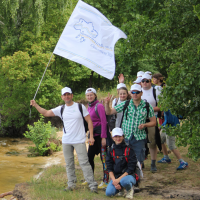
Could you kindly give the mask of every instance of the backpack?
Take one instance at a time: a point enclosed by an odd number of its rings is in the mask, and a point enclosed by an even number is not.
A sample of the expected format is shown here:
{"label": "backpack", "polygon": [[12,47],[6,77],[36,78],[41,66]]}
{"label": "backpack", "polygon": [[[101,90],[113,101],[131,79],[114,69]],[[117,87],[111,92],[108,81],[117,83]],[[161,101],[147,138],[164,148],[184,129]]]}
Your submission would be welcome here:
{"label": "backpack", "polygon": [[[156,90],[153,86],[153,96],[156,102],[156,107],[157,105],[156,92]],[[156,112],[158,113],[157,116],[158,118],[162,118],[162,112],[160,111]]]}
{"label": "backpack", "polygon": [[[88,130],[88,124],[85,119],[83,115],[82,104],[78,103],[78,106],[79,110],[81,113],[83,120],[85,131],[86,133]],[[66,104],[62,105],[60,113],[61,113],[61,117],[63,124],[64,133],[66,133],[63,120],[63,117],[62,117],[65,106],[65,105]]]}
{"label": "backpack", "polygon": [[[113,146],[112,144],[110,151],[111,156],[113,159],[113,160],[115,164],[115,159],[121,159],[121,161],[124,157],[127,163],[128,163],[128,160],[130,152],[130,147],[127,146],[124,151],[124,155],[122,156],[115,156],[115,151],[113,147]],[[134,174],[131,175],[136,179],[136,183],[135,186],[138,186],[138,184],[140,181],[140,170],[138,166],[136,164],[136,169]]]}
{"label": "backpack", "polygon": [[[130,102],[130,100],[127,100],[124,105],[123,110],[122,119],[120,124],[120,128],[121,128],[124,116],[125,110],[127,109],[126,115],[126,119],[127,121],[128,110],[128,106]],[[149,103],[147,102],[145,102],[145,106],[144,109],[145,107],[147,111],[147,115],[146,122],[149,122],[149,118],[148,120],[149,116]]]}
{"label": "backpack", "polygon": [[[108,116],[107,114],[108,121],[108,125],[111,132],[115,127],[115,126],[117,115],[115,114],[111,115]],[[116,106],[118,102],[119,98],[116,98],[116,100],[114,106]]]}

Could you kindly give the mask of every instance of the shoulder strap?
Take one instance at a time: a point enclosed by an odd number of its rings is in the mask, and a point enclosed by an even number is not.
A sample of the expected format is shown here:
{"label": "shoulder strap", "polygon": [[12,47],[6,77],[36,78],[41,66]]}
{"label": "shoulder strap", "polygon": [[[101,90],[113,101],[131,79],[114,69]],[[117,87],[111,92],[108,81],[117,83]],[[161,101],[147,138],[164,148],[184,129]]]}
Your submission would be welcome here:
{"label": "shoulder strap", "polygon": [[98,102],[95,106],[95,112],[98,117],[99,119],[100,117],[98,113],[97,107],[99,103]]}
{"label": "shoulder strap", "polygon": [[118,102],[119,98],[116,98],[116,100],[114,106],[116,106]]}
{"label": "shoulder strap", "polygon": [[84,120],[83,112],[82,108],[82,104],[78,103],[79,110],[81,113],[83,120]]}
{"label": "shoulder strap", "polygon": [[[125,111],[128,106],[130,102],[130,100],[127,100],[124,105],[122,117],[120,125],[120,129],[123,121]],[[126,118],[127,120],[128,109],[127,110],[126,114]]]}
{"label": "shoulder strap", "polygon": [[124,154],[125,156],[126,161],[128,164],[128,157],[130,153],[130,149],[131,148],[127,147],[126,146]]}
{"label": "shoulder strap", "polygon": [[145,102],[145,107],[143,108],[146,108],[147,112],[147,118],[149,118],[149,103],[147,102]]}
{"label": "shoulder strap", "polygon": [[63,112],[65,108],[65,104],[64,103],[61,107],[60,114],[61,112],[61,117],[63,124],[64,133],[66,133],[64,125],[63,119],[62,115],[63,117]]}
{"label": "shoulder strap", "polygon": [[153,86],[153,95],[156,102],[156,107],[157,105],[156,94],[156,90]]}
{"label": "shoulder strap", "polygon": [[111,157],[112,155],[113,158],[114,163],[115,161],[115,151],[113,147],[113,143],[110,150]]}
{"label": "shoulder strap", "polygon": [[62,118],[63,112],[65,108],[65,104],[64,103],[61,107],[61,112],[60,110],[61,116],[62,119],[63,117]]}

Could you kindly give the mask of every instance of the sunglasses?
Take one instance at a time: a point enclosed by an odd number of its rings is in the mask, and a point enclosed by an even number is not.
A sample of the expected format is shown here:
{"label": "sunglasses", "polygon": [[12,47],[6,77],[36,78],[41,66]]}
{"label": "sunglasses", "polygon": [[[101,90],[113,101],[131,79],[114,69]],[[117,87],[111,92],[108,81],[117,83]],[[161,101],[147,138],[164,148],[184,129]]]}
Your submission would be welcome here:
{"label": "sunglasses", "polygon": [[131,94],[138,94],[142,92],[140,91],[135,91],[137,92],[131,91]]}
{"label": "sunglasses", "polygon": [[151,81],[147,80],[143,80],[140,82],[145,83],[143,82],[149,83]]}

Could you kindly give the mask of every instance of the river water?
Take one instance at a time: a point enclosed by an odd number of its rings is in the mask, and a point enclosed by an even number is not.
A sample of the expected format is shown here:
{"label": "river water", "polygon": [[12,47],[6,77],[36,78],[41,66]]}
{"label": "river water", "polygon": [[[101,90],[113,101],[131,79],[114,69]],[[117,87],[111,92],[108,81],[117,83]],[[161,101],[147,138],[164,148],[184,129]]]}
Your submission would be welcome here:
{"label": "river water", "polygon": [[41,174],[43,169],[51,165],[57,164],[61,164],[64,165],[65,163],[62,151],[58,152],[56,152],[53,156],[47,157],[28,157],[27,155],[29,154],[27,148],[29,146],[33,146],[33,143],[29,140],[25,138],[21,139],[7,138],[1,138],[0,136],[0,194],[3,193],[13,190],[16,184],[24,182],[29,181],[33,178],[32,177],[36,178]]}

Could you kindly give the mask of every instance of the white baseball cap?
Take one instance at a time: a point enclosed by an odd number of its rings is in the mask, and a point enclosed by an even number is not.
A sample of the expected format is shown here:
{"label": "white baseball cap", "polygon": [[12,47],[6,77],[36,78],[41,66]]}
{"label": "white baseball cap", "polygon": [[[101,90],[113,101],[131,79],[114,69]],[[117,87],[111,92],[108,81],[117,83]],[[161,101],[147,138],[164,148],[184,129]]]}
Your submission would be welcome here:
{"label": "white baseball cap", "polygon": [[112,131],[112,137],[119,136],[123,136],[123,132],[121,128],[116,127],[116,129],[115,127]]}
{"label": "white baseball cap", "polygon": [[95,94],[96,94],[96,90],[93,88],[88,88],[85,93],[86,94],[91,93],[91,92]]}
{"label": "white baseball cap", "polygon": [[65,95],[63,94],[68,93],[72,94],[72,92],[71,88],[67,87],[64,87],[61,91],[61,95]]}
{"label": "white baseball cap", "polygon": [[138,73],[137,71],[137,77],[141,77],[144,73],[143,71],[139,71]]}
{"label": "white baseball cap", "polygon": [[130,91],[137,90],[138,91],[142,91],[142,89],[141,85],[137,84],[133,84],[135,85],[132,85]]}
{"label": "white baseball cap", "polygon": [[150,75],[152,79],[152,73],[150,71],[146,71],[145,73]]}
{"label": "white baseball cap", "polygon": [[133,83],[140,83],[142,81],[142,77],[138,77]]}
{"label": "white baseball cap", "polygon": [[144,73],[143,77],[142,75],[142,80],[145,79],[151,79],[151,75],[150,75],[146,73]]}
{"label": "white baseball cap", "polygon": [[117,89],[121,89],[119,88],[125,87],[126,89],[126,85],[124,83],[120,83],[117,85]]}

